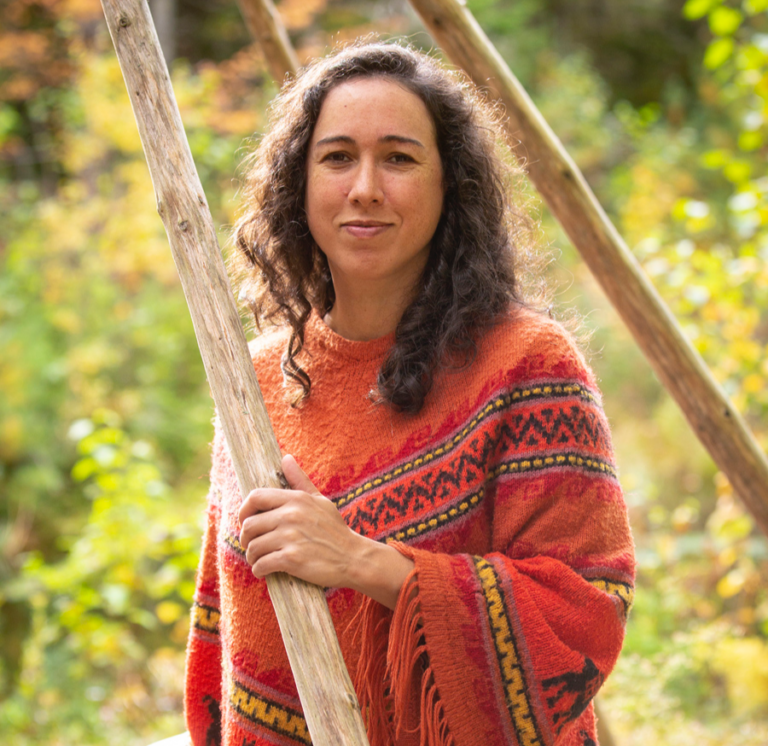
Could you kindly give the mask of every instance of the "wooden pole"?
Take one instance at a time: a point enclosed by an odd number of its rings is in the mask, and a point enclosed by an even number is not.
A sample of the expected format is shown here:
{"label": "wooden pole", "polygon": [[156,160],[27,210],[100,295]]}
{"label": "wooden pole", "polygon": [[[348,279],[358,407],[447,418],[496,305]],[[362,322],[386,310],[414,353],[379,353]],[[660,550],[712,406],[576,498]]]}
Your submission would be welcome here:
{"label": "wooden pole", "polygon": [[252,36],[260,45],[271,71],[273,77],[280,87],[287,76],[291,77],[295,74],[299,66],[298,59],[292,47],[285,28],[279,15],[271,0],[237,0],[247,26]]}
{"label": "wooden pole", "polygon": [[604,212],[577,166],[461,0],[410,0],[435,40],[455,64],[463,68],[475,83],[504,105],[507,115],[506,126],[513,142],[517,142],[531,179],[605,291],[662,382],[676,400],[693,429],[720,469],[725,473],[762,530],[768,535],[768,460],[737,410],[733,407],[624,242]]}
{"label": "wooden pole", "polygon": [[[285,483],[280,468],[281,454],[263,402],[216,237],[213,221],[195,168],[156,33],[146,0],[102,0],[104,12],[130,97],[153,182],[159,212],[165,226],[191,314],[206,373],[230,449],[241,492],[245,495],[257,486],[278,486]],[[368,744],[357,699],[348,675],[322,589],[281,573],[268,576],[267,582],[314,746]]]}

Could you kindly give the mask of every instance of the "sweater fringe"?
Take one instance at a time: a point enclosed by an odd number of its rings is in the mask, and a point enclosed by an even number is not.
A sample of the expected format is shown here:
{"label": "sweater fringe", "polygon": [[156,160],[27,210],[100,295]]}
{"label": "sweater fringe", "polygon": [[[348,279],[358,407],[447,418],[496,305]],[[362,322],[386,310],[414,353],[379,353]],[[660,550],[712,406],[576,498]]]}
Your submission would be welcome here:
{"label": "sweater fringe", "polygon": [[[366,598],[361,609],[360,629],[362,634],[360,662],[355,679],[355,684],[366,723],[371,746],[390,746],[403,734],[419,734],[419,746],[455,746],[447,721],[429,660],[428,646],[424,637],[417,571],[414,569],[405,580],[400,594],[407,594],[407,600],[401,599],[392,615],[378,603]],[[420,691],[418,718],[413,717],[413,693]],[[409,728],[407,724],[415,722],[415,727]]]}
{"label": "sweater fringe", "polygon": [[391,614],[386,608],[366,596],[358,613],[352,621],[356,630],[355,641],[358,645],[360,653],[354,684],[371,746],[386,746],[393,742],[392,713],[393,706],[387,683],[387,648]]}

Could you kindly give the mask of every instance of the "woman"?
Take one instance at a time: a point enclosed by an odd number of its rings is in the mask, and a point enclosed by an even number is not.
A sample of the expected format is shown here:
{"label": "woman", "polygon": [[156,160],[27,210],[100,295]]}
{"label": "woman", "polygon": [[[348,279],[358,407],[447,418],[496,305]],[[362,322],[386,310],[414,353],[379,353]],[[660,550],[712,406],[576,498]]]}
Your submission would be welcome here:
{"label": "woman", "polygon": [[251,348],[268,411],[285,456],[283,466],[290,490],[258,489],[242,500],[222,434],[215,435],[208,517],[188,650],[186,705],[189,730],[196,745],[308,744],[309,738],[263,577],[281,570],[326,587],[329,606],[374,744],[595,744],[596,736],[591,700],[616,661],[631,600],[634,570],[632,543],[595,380],[568,335],[556,323],[526,307],[519,297],[513,260],[521,223],[507,203],[510,171],[493,117],[471,87],[429,57],[397,45],[371,44],[347,48],[313,65],[281,93],[272,112],[272,127],[253,156],[246,189],[247,210],[236,226],[243,294],[250,298],[257,322],[277,325]]}

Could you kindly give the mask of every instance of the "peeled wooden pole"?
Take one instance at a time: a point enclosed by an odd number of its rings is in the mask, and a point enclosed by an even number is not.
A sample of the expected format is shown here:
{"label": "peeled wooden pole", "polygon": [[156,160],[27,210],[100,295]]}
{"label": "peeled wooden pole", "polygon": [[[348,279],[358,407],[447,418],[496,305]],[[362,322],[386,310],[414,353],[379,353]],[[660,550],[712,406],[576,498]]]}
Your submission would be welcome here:
{"label": "peeled wooden pole", "polygon": [[298,60],[288,38],[287,32],[278,13],[271,0],[237,0],[247,26],[252,36],[260,45],[269,66],[272,75],[279,87],[287,76],[293,76],[299,67]]}
{"label": "peeled wooden pole", "polygon": [[461,0],[410,0],[435,40],[455,64],[464,69],[476,84],[505,106],[507,117],[506,126],[513,142],[517,142],[531,179],[605,291],[662,382],[675,399],[702,443],[727,477],[763,531],[768,535],[768,460],[738,411],[734,408],[604,212],[577,166]]}
{"label": "peeled wooden pole", "polygon": [[[230,449],[241,492],[245,495],[258,486],[278,486],[285,483],[280,468],[281,453],[268,419],[216,237],[213,221],[197,174],[146,0],[101,0],[131,101],[155,189],[158,210],[163,220],[191,314],[206,373]],[[358,745],[368,743],[358,703],[340,651],[324,593],[320,588],[281,573],[267,576],[269,590],[314,746]]]}

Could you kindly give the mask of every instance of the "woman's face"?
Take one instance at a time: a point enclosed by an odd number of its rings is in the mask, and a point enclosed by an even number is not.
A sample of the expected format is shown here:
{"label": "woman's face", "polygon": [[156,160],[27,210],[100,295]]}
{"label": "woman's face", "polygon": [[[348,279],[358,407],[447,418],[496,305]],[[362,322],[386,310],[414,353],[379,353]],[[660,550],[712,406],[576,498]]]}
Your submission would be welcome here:
{"label": "woman's face", "polygon": [[430,242],[441,215],[443,200],[443,174],[432,119],[420,98],[399,84],[383,77],[352,80],[332,88],[325,99],[309,145],[306,202],[308,224],[313,237],[328,259],[337,296],[346,290],[375,289],[401,291],[414,288],[427,262]]}

